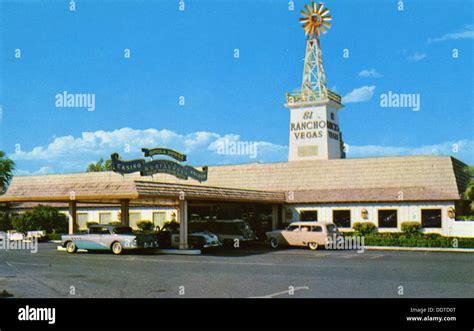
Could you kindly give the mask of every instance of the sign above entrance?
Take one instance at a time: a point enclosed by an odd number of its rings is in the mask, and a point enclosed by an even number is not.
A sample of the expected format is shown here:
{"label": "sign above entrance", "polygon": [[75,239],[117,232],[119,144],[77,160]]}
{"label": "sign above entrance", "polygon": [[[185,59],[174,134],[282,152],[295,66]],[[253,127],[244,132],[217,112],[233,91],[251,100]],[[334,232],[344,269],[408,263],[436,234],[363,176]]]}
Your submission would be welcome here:
{"label": "sign above entrance", "polygon": [[[111,163],[112,171],[122,174],[128,174],[136,172],[140,172],[140,176],[150,176],[157,173],[165,173],[170,174],[180,179],[187,180],[189,177],[202,182],[207,180],[208,172],[208,166],[202,167],[202,171],[188,165],[182,165],[174,161],[162,159],[147,161],[145,159],[121,160],[118,153],[113,153],[111,156]],[[160,155],[165,155],[170,156],[178,160],[186,160],[186,155],[177,152],[169,149],[163,148],[148,149],[144,148],[142,150],[145,154],[145,156]]]}
{"label": "sign above entrance", "polygon": [[142,152],[144,152],[144,156],[146,157],[150,157],[156,155],[164,155],[169,156],[177,160],[178,161],[182,162],[186,161],[187,157],[185,155],[174,150],[169,149],[165,148],[156,148],[150,149],[146,148],[142,148]]}

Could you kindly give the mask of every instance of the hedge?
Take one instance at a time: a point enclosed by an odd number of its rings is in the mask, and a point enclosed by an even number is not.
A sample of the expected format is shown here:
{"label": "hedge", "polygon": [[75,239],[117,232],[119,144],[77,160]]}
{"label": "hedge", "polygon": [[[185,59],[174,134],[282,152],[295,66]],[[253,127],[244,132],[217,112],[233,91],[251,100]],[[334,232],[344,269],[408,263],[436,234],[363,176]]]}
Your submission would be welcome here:
{"label": "hedge", "polygon": [[[416,236],[408,236],[403,233],[378,233],[364,236],[364,246],[388,246],[411,247],[429,247],[452,248],[474,248],[474,238],[444,237],[436,233],[420,234]],[[344,236],[358,235],[354,232],[352,233],[344,233]],[[455,245],[455,240],[457,240],[457,245]]]}

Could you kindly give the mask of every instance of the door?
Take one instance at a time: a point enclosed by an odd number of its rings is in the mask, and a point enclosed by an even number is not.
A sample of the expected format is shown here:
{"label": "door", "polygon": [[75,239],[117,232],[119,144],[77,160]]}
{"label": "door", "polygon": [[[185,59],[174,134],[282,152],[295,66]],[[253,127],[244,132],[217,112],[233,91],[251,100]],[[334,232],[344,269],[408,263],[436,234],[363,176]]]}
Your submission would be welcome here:
{"label": "door", "polygon": [[298,245],[298,236],[300,229],[299,225],[291,225],[286,229],[281,232],[282,236],[282,243],[285,244],[291,245],[293,246]]}
{"label": "door", "polygon": [[309,242],[314,242],[315,238],[314,237],[315,233],[311,231],[313,227],[314,229],[314,226],[306,225],[302,225],[299,232],[298,237],[298,245],[301,246],[307,246]]}

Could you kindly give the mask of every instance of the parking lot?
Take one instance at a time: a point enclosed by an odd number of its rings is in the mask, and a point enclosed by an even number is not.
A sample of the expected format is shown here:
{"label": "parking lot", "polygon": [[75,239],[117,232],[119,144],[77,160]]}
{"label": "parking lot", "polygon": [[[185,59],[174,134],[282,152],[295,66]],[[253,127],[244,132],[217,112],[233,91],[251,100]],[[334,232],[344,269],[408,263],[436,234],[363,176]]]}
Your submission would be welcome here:
{"label": "parking lot", "polygon": [[14,297],[99,297],[162,298],[189,297],[244,298],[252,297],[299,298],[350,298],[371,297],[375,298],[408,297],[474,297],[474,256],[470,253],[367,251],[360,253],[353,251],[334,251],[298,249],[271,250],[262,246],[250,247],[238,250],[221,249],[194,256],[176,255],[157,255],[131,254],[116,256],[109,253],[81,253],[70,255],[56,249],[57,243],[40,243],[36,255],[24,250],[0,251],[0,293],[5,290]]}

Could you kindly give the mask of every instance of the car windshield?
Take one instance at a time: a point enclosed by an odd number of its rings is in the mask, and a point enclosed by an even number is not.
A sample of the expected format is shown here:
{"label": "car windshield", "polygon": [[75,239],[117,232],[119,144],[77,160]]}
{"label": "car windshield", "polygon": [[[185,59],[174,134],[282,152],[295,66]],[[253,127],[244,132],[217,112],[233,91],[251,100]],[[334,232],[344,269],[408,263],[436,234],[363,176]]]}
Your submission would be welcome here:
{"label": "car windshield", "polygon": [[333,224],[328,224],[327,227],[327,231],[330,232],[337,232],[337,227]]}
{"label": "car windshield", "polygon": [[133,233],[133,231],[131,227],[117,227],[112,230],[112,232],[115,234],[129,234]]}

